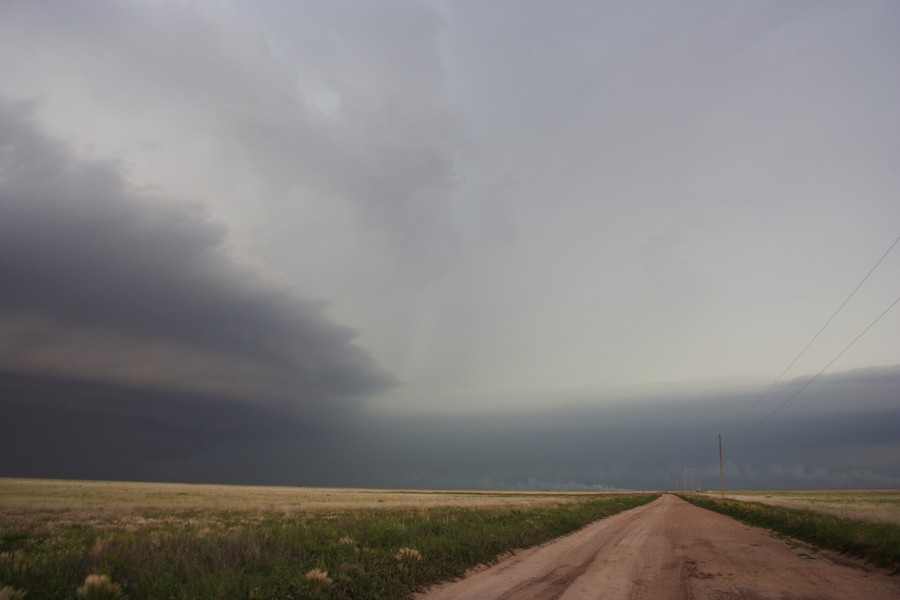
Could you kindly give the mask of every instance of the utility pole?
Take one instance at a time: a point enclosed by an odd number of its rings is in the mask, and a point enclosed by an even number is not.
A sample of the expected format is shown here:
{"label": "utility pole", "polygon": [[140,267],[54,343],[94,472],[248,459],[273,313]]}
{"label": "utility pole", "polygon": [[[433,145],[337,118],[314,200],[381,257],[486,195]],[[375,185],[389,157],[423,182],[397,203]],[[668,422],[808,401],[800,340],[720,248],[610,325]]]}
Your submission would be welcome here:
{"label": "utility pole", "polygon": [[723,454],[722,435],[720,432],[718,435],[718,451],[719,455],[720,477],[720,497],[724,502],[724,494],[725,486],[724,477]]}

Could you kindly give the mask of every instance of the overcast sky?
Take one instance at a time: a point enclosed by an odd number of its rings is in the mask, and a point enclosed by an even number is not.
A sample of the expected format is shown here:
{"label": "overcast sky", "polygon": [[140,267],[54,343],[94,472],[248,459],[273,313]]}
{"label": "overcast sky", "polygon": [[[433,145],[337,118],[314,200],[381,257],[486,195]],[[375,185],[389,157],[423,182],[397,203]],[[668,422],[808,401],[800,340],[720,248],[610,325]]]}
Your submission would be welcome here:
{"label": "overcast sky", "polygon": [[839,356],[900,294],[899,243],[779,383],[761,397],[900,235],[900,5],[893,0],[765,2],[327,1],[7,1],[0,3],[0,475],[337,485],[479,487],[673,487],[686,464],[717,486],[716,433],[725,433],[729,478],[738,487],[900,486],[900,307],[895,307]]}

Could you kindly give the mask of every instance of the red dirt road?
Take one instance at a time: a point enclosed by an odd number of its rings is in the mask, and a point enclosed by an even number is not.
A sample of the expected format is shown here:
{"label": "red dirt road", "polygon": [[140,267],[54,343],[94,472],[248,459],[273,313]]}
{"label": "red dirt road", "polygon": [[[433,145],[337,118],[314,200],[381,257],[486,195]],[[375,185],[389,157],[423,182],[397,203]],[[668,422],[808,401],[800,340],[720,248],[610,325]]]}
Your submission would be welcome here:
{"label": "red dirt road", "polygon": [[747,526],[730,518],[694,506],[674,496],[667,494],[650,504],[603,519],[575,533],[531,549],[521,551],[458,581],[439,585],[415,597],[421,600],[514,600],[661,599],[772,600],[853,599],[875,600],[900,598],[900,578],[830,553],[816,553],[775,537],[764,530]]}

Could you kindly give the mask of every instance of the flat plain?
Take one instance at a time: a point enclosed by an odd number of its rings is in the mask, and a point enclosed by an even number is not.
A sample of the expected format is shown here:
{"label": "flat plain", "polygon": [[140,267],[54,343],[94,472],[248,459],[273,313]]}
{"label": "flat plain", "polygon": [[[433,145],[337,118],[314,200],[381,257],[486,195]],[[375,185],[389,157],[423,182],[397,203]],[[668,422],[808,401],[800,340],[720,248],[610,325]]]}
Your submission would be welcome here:
{"label": "flat plain", "polygon": [[[158,511],[167,513],[200,509],[283,514],[330,511],[347,509],[514,506],[543,505],[577,501],[597,496],[599,492],[565,491],[387,490],[372,489],[257,486],[28,479],[0,478],[0,511],[57,512],[71,512],[102,515],[123,515]],[[628,492],[603,492],[604,495],[624,494]]]}
{"label": "flat plain", "polygon": [[122,594],[133,600],[148,598],[194,599],[405,598],[421,586],[458,576],[474,565],[491,562],[506,551],[535,545],[576,530],[600,518],[649,502],[656,495],[573,492],[511,492],[376,490],[0,479],[0,598],[4,590],[28,592],[27,598],[70,598],[89,575],[106,575]]}

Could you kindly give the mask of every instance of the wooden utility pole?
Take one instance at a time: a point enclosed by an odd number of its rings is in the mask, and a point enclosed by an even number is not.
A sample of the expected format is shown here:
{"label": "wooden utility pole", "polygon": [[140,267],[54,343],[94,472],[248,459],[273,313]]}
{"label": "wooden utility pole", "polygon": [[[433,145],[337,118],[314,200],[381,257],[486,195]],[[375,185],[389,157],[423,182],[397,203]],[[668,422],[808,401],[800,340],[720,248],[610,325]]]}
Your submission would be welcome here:
{"label": "wooden utility pole", "polygon": [[718,435],[718,451],[719,455],[720,475],[720,496],[723,501],[724,499],[724,492],[725,488],[724,477],[723,454],[722,439],[722,435],[720,432]]}

